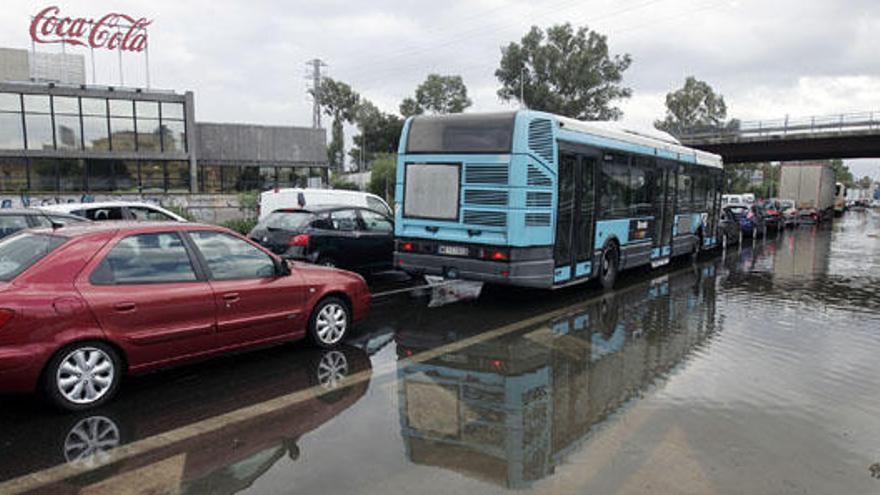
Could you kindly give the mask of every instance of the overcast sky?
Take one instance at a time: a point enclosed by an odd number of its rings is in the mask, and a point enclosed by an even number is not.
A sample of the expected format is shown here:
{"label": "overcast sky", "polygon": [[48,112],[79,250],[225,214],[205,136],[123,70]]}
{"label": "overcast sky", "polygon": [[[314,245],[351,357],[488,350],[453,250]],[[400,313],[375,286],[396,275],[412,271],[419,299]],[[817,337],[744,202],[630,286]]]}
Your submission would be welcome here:
{"label": "overcast sky", "polygon": [[[117,11],[151,19],[149,56],[151,84],[154,88],[195,91],[197,120],[311,125],[306,62],[316,56],[327,62],[326,74],[347,82],[385,111],[396,112],[401,99],[411,94],[428,73],[462,74],[474,103],[473,111],[508,108],[496,96],[498,84],[494,76],[500,57],[500,47],[520,38],[533,23],[543,27],[566,21],[607,34],[612,53],[629,53],[634,60],[623,81],[633,89],[633,97],[622,103],[626,121],[645,126],[664,115],[664,94],[680,86],[689,74],[707,81],[726,98],[730,117],[750,120],[880,110],[880,0],[578,0],[316,1],[311,2],[254,0],[40,1],[7,0],[0,16],[0,46],[29,48],[29,18],[47,5],[58,4],[63,15],[99,18],[106,12]],[[119,84],[116,54],[107,53],[95,58],[98,84]],[[145,57],[130,54],[123,63],[125,85],[145,85]],[[880,177],[880,161],[852,162],[856,174]],[[57,45],[41,49],[58,52]]]}

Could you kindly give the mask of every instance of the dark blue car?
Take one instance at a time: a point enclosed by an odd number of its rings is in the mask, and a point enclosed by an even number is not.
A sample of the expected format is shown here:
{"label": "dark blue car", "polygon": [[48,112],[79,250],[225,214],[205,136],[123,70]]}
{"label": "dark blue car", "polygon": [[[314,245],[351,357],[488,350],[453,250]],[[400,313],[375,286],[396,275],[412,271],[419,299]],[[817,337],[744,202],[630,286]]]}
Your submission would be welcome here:
{"label": "dark blue car", "polygon": [[760,210],[753,205],[727,206],[724,209],[728,216],[739,223],[743,236],[752,237],[757,234],[760,235],[764,230],[764,221]]}

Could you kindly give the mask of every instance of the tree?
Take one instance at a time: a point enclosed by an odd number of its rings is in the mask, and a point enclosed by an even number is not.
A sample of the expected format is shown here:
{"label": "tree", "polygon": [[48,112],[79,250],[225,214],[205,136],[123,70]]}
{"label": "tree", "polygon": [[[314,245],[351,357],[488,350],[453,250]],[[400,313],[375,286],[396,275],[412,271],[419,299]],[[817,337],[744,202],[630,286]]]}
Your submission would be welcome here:
{"label": "tree", "polygon": [[353,138],[354,145],[349,154],[353,161],[359,164],[370,164],[378,153],[393,153],[397,151],[399,141],[404,121],[398,116],[384,113],[368,100],[362,98],[355,115],[354,119],[361,133]]}
{"label": "tree", "polygon": [[314,88],[309,91],[313,98],[317,99],[325,114],[333,118],[331,137],[331,142],[328,148],[328,159],[331,169],[339,170],[343,169],[344,145],[344,135],[343,126],[344,122],[353,123],[360,98],[359,94],[354,91],[348,84],[334,80],[328,77],[323,77],[317,95]]}
{"label": "tree", "polygon": [[828,162],[835,174],[836,181],[843,183],[847,187],[852,187],[854,178],[851,172],[841,159],[833,159]]}
{"label": "tree", "polygon": [[[664,120],[655,121],[654,126],[658,129],[668,132],[674,135],[681,135],[686,131],[719,129],[725,127],[725,121],[727,114],[727,108],[723,96],[717,95],[709,84],[690,75],[686,80],[683,87],[666,95],[666,115]],[[738,121],[732,121],[736,127],[738,127]]]}
{"label": "tree", "polygon": [[423,83],[417,87],[414,98],[405,98],[399,108],[401,114],[405,117],[426,113],[443,114],[460,113],[472,105],[472,101],[467,94],[467,89],[461,76],[455,75],[444,76],[437,74],[430,74]]}
{"label": "tree", "polygon": [[500,65],[495,74],[502,86],[497,93],[503,101],[520,100],[521,93],[529,108],[586,120],[616,120],[622,116],[622,111],[613,105],[614,100],[631,97],[631,89],[621,86],[623,72],[631,65],[631,57],[627,54],[610,56],[606,37],[584,27],[578,28],[576,32],[570,23],[549,27],[545,32],[535,26],[522,38],[520,43],[512,42],[502,50]]}
{"label": "tree", "polygon": [[388,154],[376,159],[372,165],[370,181],[368,187],[368,191],[379,196],[384,198],[390,205],[393,201],[396,179],[396,155],[392,154]]}

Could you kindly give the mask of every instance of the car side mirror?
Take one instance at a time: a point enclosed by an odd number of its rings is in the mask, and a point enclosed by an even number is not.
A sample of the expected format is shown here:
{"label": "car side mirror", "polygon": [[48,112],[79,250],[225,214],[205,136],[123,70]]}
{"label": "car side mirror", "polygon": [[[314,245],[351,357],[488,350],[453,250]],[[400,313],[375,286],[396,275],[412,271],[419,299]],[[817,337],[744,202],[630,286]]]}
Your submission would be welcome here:
{"label": "car side mirror", "polygon": [[291,275],[291,271],[290,267],[286,261],[282,259],[275,259],[275,273],[277,277],[282,277]]}

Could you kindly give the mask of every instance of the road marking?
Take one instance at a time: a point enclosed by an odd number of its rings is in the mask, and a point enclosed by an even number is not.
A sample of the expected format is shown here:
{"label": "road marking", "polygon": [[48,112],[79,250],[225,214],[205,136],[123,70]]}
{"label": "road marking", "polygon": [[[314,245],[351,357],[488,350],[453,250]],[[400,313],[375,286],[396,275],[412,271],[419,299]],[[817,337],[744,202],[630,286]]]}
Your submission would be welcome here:
{"label": "road marking", "polygon": [[[29,492],[110,465],[211,432],[278,411],[331,392],[320,385],[312,387],[200,421],[166,432],[154,435],[113,449],[103,461],[87,467],[81,464],[61,464],[0,483],[0,493],[11,495]],[[538,315],[410,356],[402,360],[389,362],[382,366],[358,372],[343,379],[340,388],[351,386],[395,373],[399,368],[428,361],[449,353],[456,352],[471,346],[544,323],[587,307],[605,298],[628,293],[651,285],[651,278],[613,292],[599,292],[581,302]],[[681,272],[693,269],[689,266],[672,273]]]}

